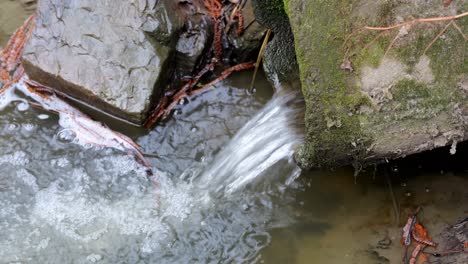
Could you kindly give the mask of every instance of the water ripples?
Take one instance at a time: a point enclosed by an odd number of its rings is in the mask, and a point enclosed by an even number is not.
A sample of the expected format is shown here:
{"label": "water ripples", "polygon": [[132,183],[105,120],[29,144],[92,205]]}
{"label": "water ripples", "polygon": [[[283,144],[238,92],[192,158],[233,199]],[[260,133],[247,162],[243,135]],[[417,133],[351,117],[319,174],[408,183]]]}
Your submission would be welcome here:
{"label": "water ripples", "polygon": [[140,262],[146,263],[231,262],[257,262],[261,250],[270,243],[269,227],[271,223],[280,224],[288,213],[285,205],[280,205],[287,195],[284,179],[259,185],[260,190],[246,191],[237,196],[219,197],[215,200],[201,202],[204,193],[198,186],[197,177],[221,152],[230,137],[260,109],[262,102],[254,97],[245,95],[245,91],[225,85],[194,99],[175,117],[148,134],[137,139],[158,169],[154,179],[147,179],[145,170],[131,157],[109,149],[86,149],[69,143],[74,140],[74,135],[58,127],[56,117],[40,118],[44,113],[32,108],[19,112],[18,106],[5,109],[0,118],[0,164],[2,171],[0,182],[0,257],[4,262],[16,261],[32,263],[65,263],[73,260],[78,263],[95,263]]}

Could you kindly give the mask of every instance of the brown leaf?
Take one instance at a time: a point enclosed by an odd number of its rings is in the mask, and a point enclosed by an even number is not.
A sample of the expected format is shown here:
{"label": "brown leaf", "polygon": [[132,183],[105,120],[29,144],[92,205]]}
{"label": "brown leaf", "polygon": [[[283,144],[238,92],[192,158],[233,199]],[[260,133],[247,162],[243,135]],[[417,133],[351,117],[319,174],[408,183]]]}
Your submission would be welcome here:
{"label": "brown leaf", "polygon": [[431,240],[433,239],[429,237],[427,231],[420,223],[416,223],[414,226],[412,233],[413,238],[418,242],[422,244],[430,246],[435,247],[438,245]]}

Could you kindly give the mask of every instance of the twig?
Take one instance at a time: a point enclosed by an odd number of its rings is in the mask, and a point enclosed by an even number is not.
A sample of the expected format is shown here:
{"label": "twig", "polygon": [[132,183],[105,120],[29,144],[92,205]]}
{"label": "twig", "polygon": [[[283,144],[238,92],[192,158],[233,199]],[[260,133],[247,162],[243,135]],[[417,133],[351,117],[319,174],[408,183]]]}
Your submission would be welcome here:
{"label": "twig", "polygon": [[253,68],[256,64],[252,62],[246,62],[248,63],[243,63],[233,66],[222,72],[220,76],[212,81],[206,84],[200,88],[191,92],[190,95],[194,95],[199,93],[219,82],[225,79],[229,76],[234,72],[246,70]]}
{"label": "twig", "polygon": [[[344,48],[351,37],[356,34],[364,30],[375,31],[381,31],[382,33],[376,36],[370,43],[366,44],[363,50],[367,49],[371,44],[382,36],[384,32],[388,32],[390,30],[406,26],[409,26],[421,23],[431,23],[445,21],[450,21],[427,46],[423,54],[430,48],[451,25],[453,25],[457,31],[461,34],[464,39],[467,40],[467,36],[463,32],[461,28],[456,24],[455,20],[463,17],[468,16],[468,11],[460,14],[452,16],[441,17],[423,18],[415,19],[397,24],[390,26],[385,27],[381,27],[365,26],[354,31],[348,35],[345,39],[342,47]],[[384,57],[385,57],[393,46],[397,39],[399,38],[400,34],[397,34],[388,47],[385,52]],[[345,55],[346,60],[348,50]]]}
{"label": "twig", "polygon": [[385,172],[385,177],[388,185],[390,194],[392,199],[392,202],[395,214],[395,221],[398,226],[400,222],[400,208],[394,192],[392,186],[388,171]]}
{"label": "twig", "polygon": [[408,262],[408,250],[411,243],[411,241],[412,231],[417,220],[417,215],[421,209],[419,205],[416,210],[408,219],[407,223],[403,229],[403,235],[405,248],[405,252],[403,258],[403,262],[406,263]]}
{"label": "twig", "polygon": [[249,91],[252,91],[254,86],[255,81],[259,66],[264,54],[266,47],[267,44],[271,33],[271,29],[268,29],[265,36],[261,47],[255,64],[255,68],[251,83],[249,89]]}
{"label": "twig", "polygon": [[453,20],[452,23],[453,25],[457,30],[463,37],[465,40],[468,40],[467,36],[466,36],[456,22]]}
{"label": "twig", "polygon": [[468,16],[468,12],[465,12],[458,15],[453,16],[441,17],[426,18],[414,19],[413,20],[397,24],[392,26],[386,27],[375,27],[367,26],[363,27],[364,29],[381,31],[388,30],[404,26],[406,25],[419,23],[432,22],[444,21],[453,20],[466,16]]}
{"label": "twig", "polygon": [[449,26],[453,24],[454,21],[453,20],[448,23],[447,24],[436,36],[427,46],[424,50],[423,53],[423,55],[425,55],[427,51],[437,40],[448,28]]}
{"label": "twig", "polygon": [[377,36],[364,46],[363,50],[365,50],[370,47],[373,43],[383,36],[387,34],[387,31],[383,31],[381,32],[377,35]]}
{"label": "twig", "polygon": [[447,250],[449,251],[437,252],[425,252],[423,253],[430,254],[435,257],[440,257],[452,254],[455,254],[464,252],[464,250]]}
{"label": "twig", "polygon": [[389,45],[386,50],[383,57],[384,58],[386,57],[391,48],[397,40],[398,39],[400,35],[398,31],[396,35]]}

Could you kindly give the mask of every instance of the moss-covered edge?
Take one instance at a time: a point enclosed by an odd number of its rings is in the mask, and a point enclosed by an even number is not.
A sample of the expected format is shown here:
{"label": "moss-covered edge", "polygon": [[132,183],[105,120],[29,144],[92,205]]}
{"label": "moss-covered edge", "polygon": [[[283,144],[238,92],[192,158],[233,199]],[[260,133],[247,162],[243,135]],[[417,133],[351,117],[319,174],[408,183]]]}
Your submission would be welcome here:
{"label": "moss-covered edge", "polygon": [[[375,67],[379,65],[390,42],[390,37],[381,38],[365,49],[362,48],[376,36],[371,34],[362,34],[347,43],[348,48],[343,46],[344,41],[352,32],[366,24],[377,25],[390,25],[395,19],[394,9],[403,3],[394,0],[389,0],[379,6],[379,12],[374,16],[363,18],[350,13],[354,6],[362,5],[363,1],[329,1],[317,0],[301,1],[285,0],[285,7],[293,28],[296,46],[296,52],[300,70],[302,89],[306,102],[306,142],[297,153],[296,160],[304,167],[334,166],[358,161],[365,156],[369,145],[374,141],[372,137],[386,131],[373,131],[373,124],[381,124],[382,118],[389,118],[385,113],[375,113],[370,116],[353,112],[361,105],[369,103],[368,98],[363,98],[351,76],[339,69],[339,65],[343,60],[346,53],[352,58],[355,70],[365,65]],[[463,99],[467,97],[455,88],[461,75],[467,74],[466,43],[453,27],[444,34],[443,40],[435,42],[426,54],[430,59],[430,65],[436,81],[430,85],[431,93],[418,94],[418,105],[427,111],[422,114],[407,116],[414,119],[429,119],[442,111],[448,111],[458,103],[467,104]],[[412,29],[414,39],[410,38],[408,43],[392,48],[388,56],[397,58],[411,68],[418,62],[426,45],[431,41],[443,25],[423,25]],[[428,85],[404,80],[396,85],[396,92],[404,92],[398,88],[411,85],[414,90]],[[464,32],[467,28],[468,18],[456,21]],[[408,98],[397,97],[395,103],[405,104]],[[468,1],[458,8],[466,10]]]}
{"label": "moss-covered edge", "polygon": [[372,140],[361,130],[359,117],[353,113],[366,100],[355,85],[349,80],[346,72],[340,70],[340,65],[343,60],[342,46],[350,26],[345,18],[349,16],[348,11],[353,2],[348,0],[329,1],[321,0],[312,0],[304,4],[299,1],[285,1],[285,7],[292,25],[295,41],[297,58],[300,70],[302,89],[306,104],[305,122],[306,126],[306,138],[305,143],[297,153],[296,158],[300,165],[305,168],[348,164],[358,159],[365,151]]}

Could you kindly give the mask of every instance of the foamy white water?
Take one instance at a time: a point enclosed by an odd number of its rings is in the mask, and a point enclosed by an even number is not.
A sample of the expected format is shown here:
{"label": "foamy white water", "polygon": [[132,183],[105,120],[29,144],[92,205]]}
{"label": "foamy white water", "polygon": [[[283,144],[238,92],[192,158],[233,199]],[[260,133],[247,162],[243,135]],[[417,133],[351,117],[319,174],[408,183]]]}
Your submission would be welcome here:
{"label": "foamy white water", "polygon": [[[294,178],[298,171],[290,160],[293,149],[301,137],[295,128],[297,112],[292,94],[275,97],[252,118],[259,104],[250,96],[244,97],[243,92],[229,87],[221,87],[212,92],[211,102],[221,94],[230,93],[225,102],[208,103],[199,99],[186,106],[188,114],[182,114],[166,129],[162,127],[139,139],[140,144],[150,146],[161,156],[154,160],[157,167],[167,171],[157,173],[154,179],[147,177],[146,169],[131,157],[110,149],[85,149],[60,138],[59,117],[41,118],[44,112],[17,106],[4,109],[0,122],[0,165],[2,169],[0,179],[0,262],[41,263],[67,263],[71,260],[77,263],[114,263],[121,262],[166,263],[209,262],[215,260],[227,262],[251,262],[257,260],[259,251],[269,243],[268,222],[275,226],[290,223],[288,210],[274,211],[269,205],[275,198],[279,204],[285,194],[274,191],[284,188],[288,179]],[[193,164],[191,169],[193,177],[176,177],[181,172],[171,169],[173,165],[182,166],[187,160]],[[247,123],[229,143],[224,127],[238,127],[243,123]],[[220,127],[217,111],[225,113],[227,107],[232,107]],[[261,191],[245,191],[245,186],[257,186]],[[174,142],[186,138],[193,146]],[[198,164],[195,160],[202,150],[204,156]],[[238,109],[239,115],[233,118],[233,109]],[[218,146],[223,149],[214,156],[214,151]],[[229,195],[236,192],[243,193],[242,197]],[[183,137],[176,134],[181,131],[187,134]],[[178,124],[188,124],[179,129]],[[190,107],[198,110],[191,113]]]}
{"label": "foamy white water", "polygon": [[[217,193],[230,194],[239,190],[249,184],[253,184],[259,180],[272,180],[264,177],[271,177],[280,176],[287,179],[298,175],[300,171],[293,162],[292,157],[296,147],[302,140],[302,135],[299,131],[301,119],[300,114],[301,107],[297,93],[282,91],[274,96],[266,106],[238,131],[231,141],[217,155],[214,160],[199,177],[194,180],[198,188]],[[287,166],[290,171],[289,173],[269,171],[272,167],[281,162],[282,167]]]}

